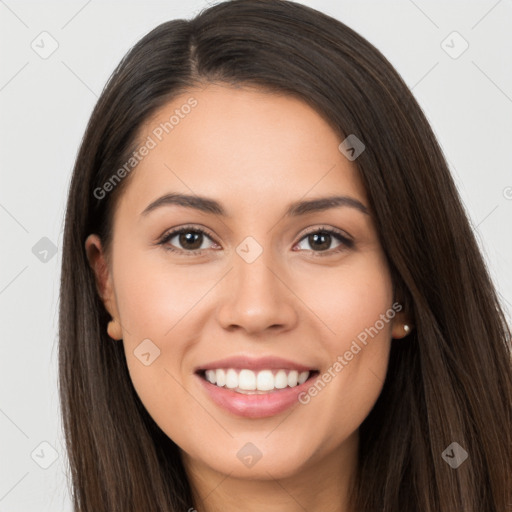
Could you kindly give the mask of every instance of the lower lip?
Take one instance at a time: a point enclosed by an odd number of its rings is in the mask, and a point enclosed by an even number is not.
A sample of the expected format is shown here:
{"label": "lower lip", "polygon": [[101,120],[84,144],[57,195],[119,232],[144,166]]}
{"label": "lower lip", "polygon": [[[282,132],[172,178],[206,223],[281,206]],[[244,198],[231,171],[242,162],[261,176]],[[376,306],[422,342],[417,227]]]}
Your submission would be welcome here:
{"label": "lower lip", "polygon": [[274,416],[290,408],[293,404],[298,403],[298,395],[307,390],[318,375],[317,373],[302,384],[262,394],[247,394],[239,393],[227,388],[214,385],[199,375],[196,374],[206,392],[215,403],[226,410],[238,416],[249,418],[260,418]]}

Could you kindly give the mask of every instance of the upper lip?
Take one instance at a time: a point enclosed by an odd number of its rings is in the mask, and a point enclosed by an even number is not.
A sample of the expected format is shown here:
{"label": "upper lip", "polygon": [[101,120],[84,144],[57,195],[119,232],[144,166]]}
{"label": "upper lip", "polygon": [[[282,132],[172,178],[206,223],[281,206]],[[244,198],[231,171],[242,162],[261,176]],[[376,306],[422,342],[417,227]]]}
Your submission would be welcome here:
{"label": "upper lip", "polygon": [[300,372],[305,371],[312,371],[316,369],[287,359],[274,356],[268,356],[256,358],[242,355],[238,355],[214,361],[197,367],[196,372],[212,369],[230,368],[237,369],[248,369],[257,371],[267,369],[285,369],[296,370]]}

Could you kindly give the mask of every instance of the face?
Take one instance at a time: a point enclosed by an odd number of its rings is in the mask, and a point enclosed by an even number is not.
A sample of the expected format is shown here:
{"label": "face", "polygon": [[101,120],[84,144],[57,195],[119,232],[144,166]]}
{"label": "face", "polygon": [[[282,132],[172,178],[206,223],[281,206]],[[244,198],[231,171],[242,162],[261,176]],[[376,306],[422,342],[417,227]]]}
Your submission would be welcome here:
{"label": "face", "polygon": [[[152,146],[137,166],[117,204],[114,217],[112,250],[108,264],[99,238],[92,234],[85,243],[89,260],[97,274],[100,293],[113,319],[111,333],[122,341],[131,378],[141,400],[160,428],[180,447],[188,467],[250,479],[291,476],[320,465],[338,464],[340,459],[355,456],[358,428],[380,395],[387,368],[391,338],[403,336],[401,314],[396,314],[391,278],[356,167],[338,149],[341,140],[322,117],[301,100],[256,90],[210,85],[203,89],[194,89],[166,105],[141,127],[140,140]],[[349,198],[321,208],[317,200],[334,196]],[[179,109],[179,114],[168,134],[161,126]],[[179,202],[158,199],[171,194],[192,196]]]}

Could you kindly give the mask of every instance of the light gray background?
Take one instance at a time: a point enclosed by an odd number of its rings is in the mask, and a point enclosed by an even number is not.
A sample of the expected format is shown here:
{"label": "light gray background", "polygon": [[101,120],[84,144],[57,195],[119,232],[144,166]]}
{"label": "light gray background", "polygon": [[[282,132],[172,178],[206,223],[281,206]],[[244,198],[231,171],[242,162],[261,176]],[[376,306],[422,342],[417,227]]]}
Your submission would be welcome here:
{"label": "light gray background", "polygon": [[[57,329],[63,214],[71,169],[90,113],[110,73],[130,47],[155,26],[170,19],[190,17],[207,3],[203,1],[104,1],[28,2],[0,0],[0,149],[0,221],[2,240],[0,275],[1,344],[0,367],[0,512],[71,511],[66,479],[66,457],[63,447],[57,389]],[[512,67],[512,0],[435,1],[419,0],[376,1],[320,0],[302,2],[342,20],[380,49],[402,75],[423,108],[445,152],[496,285],[508,313],[512,312]],[[30,45],[51,48],[48,36],[38,36],[45,30],[58,42],[58,49],[44,60]],[[447,53],[457,54],[464,43],[451,32],[456,31],[470,44],[467,50],[455,59]],[[56,246],[56,254],[42,252],[48,245],[45,236]],[[46,469],[42,467],[52,462],[55,450],[58,458]]]}

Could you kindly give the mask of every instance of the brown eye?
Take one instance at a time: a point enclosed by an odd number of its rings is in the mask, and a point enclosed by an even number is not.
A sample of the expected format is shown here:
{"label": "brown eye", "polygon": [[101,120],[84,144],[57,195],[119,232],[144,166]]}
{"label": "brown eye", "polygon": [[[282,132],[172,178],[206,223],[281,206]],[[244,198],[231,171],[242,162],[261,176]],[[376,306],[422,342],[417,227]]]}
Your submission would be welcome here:
{"label": "brown eye", "polygon": [[[326,253],[326,255],[335,253],[354,247],[354,242],[337,231],[330,229],[317,229],[316,231],[308,233],[303,237],[297,246],[305,240],[311,249],[305,249],[310,250],[314,253]],[[334,249],[330,248],[333,241],[337,241],[338,245]],[[325,255],[323,254],[314,254],[317,255]]]}
{"label": "brown eye", "polygon": [[190,255],[195,255],[201,253],[203,249],[207,249],[208,247],[203,246],[205,239],[209,239],[215,244],[209,235],[202,229],[195,227],[184,227],[167,233],[159,242],[166,250],[178,252]]}
{"label": "brown eye", "polygon": [[181,233],[177,235],[179,243],[184,248],[192,250],[196,250],[201,247],[202,243],[203,234],[196,232],[189,231],[187,232]]}
{"label": "brown eye", "polygon": [[311,234],[307,236],[308,242],[310,245],[312,247],[322,251],[324,250],[328,250],[330,247],[332,239],[331,235],[326,233],[314,233],[316,234]]}

